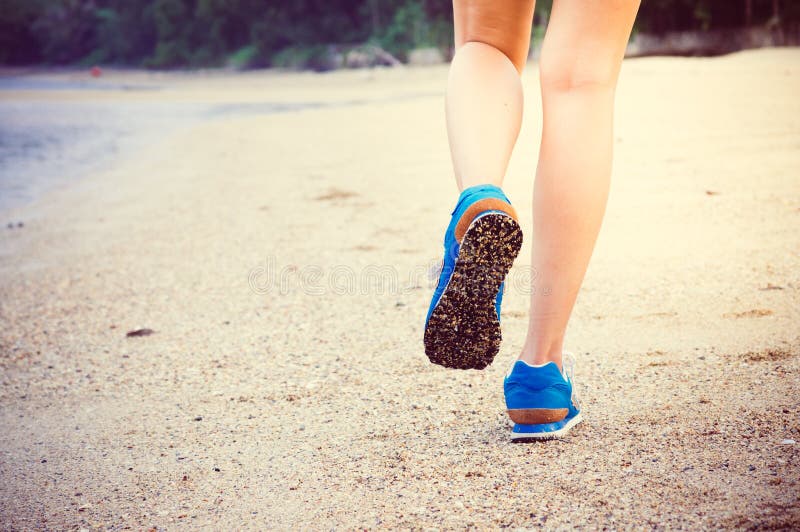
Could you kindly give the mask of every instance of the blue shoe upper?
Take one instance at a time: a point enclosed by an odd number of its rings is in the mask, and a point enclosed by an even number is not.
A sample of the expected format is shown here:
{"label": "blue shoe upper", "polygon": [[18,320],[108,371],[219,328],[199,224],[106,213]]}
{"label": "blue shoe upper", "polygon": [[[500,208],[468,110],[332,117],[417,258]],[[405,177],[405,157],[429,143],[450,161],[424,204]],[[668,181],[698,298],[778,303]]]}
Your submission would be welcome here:
{"label": "blue shoe upper", "polygon": [[[441,296],[448,284],[454,270],[460,247],[460,243],[455,239],[455,229],[459,221],[469,207],[477,201],[487,198],[495,198],[503,200],[510,205],[510,201],[499,187],[489,184],[484,184],[471,187],[463,190],[452,213],[451,220],[444,237],[444,257],[442,269],[439,278],[426,318],[426,325]],[[496,298],[495,307],[498,318],[500,320],[500,310],[504,288],[504,282],[500,287]]]}
{"label": "blue shoe upper", "polygon": [[554,362],[550,362],[541,366],[532,366],[518,359],[504,381],[504,388],[506,405],[508,409],[559,409],[566,408],[570,410],[567,415],[568,419],[577,414],[578,410],[572,399],[573,390],[572,381],[565,377]]}

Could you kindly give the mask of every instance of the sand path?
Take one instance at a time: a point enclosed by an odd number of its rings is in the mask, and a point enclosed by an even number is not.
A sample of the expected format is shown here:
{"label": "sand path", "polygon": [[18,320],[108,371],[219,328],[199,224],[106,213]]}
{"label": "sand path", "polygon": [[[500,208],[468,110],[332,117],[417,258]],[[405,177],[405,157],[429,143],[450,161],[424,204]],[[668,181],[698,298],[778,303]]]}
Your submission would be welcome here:
{"label": "sand path", "polygon": [[[504,344],[497,361],[484,372],[453,372],[429,365],[422,351],[422,325],[432,287],[425,271],[440,254],[440,239],[455,197],[443,120],[444,67],[366,73],[155,76],[163,91],[19,91],[0,94],[3,99],[81,101],[88,99],[266,103],[315,102],[311,109],[207,120],[68,188],[53,191],[35,203],[3,215],[26,226],[0,231],[0,529],[356,528],[573,527],[599,528],[800,527],[800,442],[800,392],[800,49],[754,51],[713,59],[655,58],[626,61],[618,94],[615,171],[607,217],[568,335],[587,421],[561,442],[512,446],[501,391],[502,376],[521,346],[525,329],[528,241],[513,270],[503,311]],[[535,67],[526,72],[527,120],[507,176],[507,190],[530,229],[530,196],[540,122]],[[151,336],[126,338],[127,330],[153,328]],[[124,79],[152,81],[152,75],[110,73]]]}

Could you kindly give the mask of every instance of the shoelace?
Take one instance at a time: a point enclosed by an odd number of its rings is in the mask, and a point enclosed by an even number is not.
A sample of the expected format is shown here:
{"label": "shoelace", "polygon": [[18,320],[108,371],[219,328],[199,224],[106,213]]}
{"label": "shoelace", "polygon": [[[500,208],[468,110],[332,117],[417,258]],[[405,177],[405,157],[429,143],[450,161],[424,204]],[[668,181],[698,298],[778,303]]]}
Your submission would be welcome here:
{"label": "shoelace", "polygon": [[570,384],[572,389],[572,394],[571,399],[576,408],[581,408],[576,394],[573,380],[574,368],[576,360],[573,353],[564,351],[562,354],[562,363],[563,373]]}
{"label": "shoelace", "polygon": [[573,377],[575,362],[575,357],[573,353],[569,352],[562,352],[562,364],[563,372],[566,378],[571,382]]}

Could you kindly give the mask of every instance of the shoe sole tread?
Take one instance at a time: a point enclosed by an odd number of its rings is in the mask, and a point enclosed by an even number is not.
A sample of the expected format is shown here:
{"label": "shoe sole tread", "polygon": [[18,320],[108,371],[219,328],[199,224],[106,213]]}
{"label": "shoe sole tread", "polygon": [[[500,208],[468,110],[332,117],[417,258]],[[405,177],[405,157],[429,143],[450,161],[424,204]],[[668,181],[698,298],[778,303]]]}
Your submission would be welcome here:
{"label": "shoe sole tread", "polygon": [[495,307],[496,296],[522,245],[522,233],[518,222],[507,214],[499,213],[489,213],[478,217],[470,225],[464,236],[450,281],[441,296],[428,321],[424,336],[426,354],[433,363],[456,369],[483,369],[491,363],[498,352],[501,340],[500,322]]}

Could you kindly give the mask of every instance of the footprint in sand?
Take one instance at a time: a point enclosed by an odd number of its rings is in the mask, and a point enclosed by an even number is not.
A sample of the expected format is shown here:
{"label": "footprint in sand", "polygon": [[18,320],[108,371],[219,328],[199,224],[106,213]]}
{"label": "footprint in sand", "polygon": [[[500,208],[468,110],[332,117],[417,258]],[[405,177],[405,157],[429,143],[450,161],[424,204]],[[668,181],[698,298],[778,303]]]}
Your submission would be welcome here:
{"label": "footprint in sand", "polygon": [[359,196],[359,194],[355,192],[340,189],[336,188],[332,188],[323,194],[313,198],[316,201],[336,201],[350,198]]}
{"label": "footprint in sand", "polygon": [[738,356],[750,362],[775,361],[791,358],[793,354],[790,350],[783,348],[769,348],[757,351],[748,351]]}

